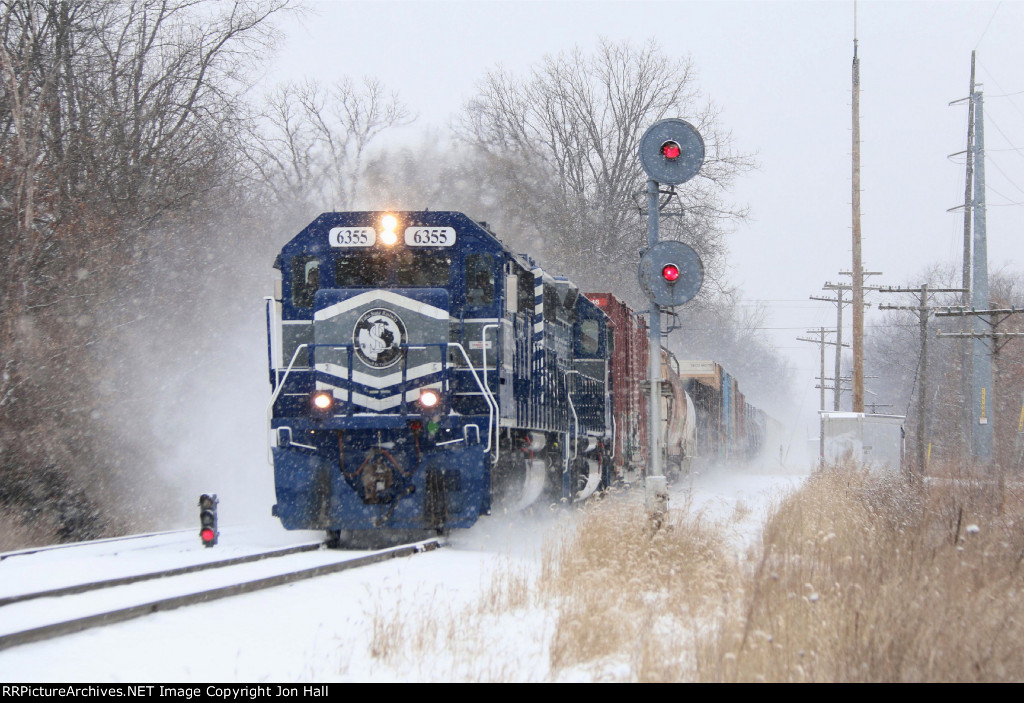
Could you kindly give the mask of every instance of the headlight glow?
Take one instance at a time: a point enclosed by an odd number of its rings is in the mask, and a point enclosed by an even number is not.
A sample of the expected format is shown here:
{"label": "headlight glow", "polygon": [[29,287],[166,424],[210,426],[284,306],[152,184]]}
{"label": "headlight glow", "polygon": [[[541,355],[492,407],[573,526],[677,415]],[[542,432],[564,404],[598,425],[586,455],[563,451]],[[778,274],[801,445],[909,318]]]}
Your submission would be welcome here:
{"label": "headlight glow", "polygon": [[440,395],[436,390],[430,389],[425,389],[420,392],[419,401],[420,405],[426,409],[431,409],[437,407],[440,401]]}
{"label": "headlight glow", "polygon": [[314,407],[320,410],[328,410],[333,406],[334,400],[331,393],[324,391],[318,391],[313,394],[312,401]]}

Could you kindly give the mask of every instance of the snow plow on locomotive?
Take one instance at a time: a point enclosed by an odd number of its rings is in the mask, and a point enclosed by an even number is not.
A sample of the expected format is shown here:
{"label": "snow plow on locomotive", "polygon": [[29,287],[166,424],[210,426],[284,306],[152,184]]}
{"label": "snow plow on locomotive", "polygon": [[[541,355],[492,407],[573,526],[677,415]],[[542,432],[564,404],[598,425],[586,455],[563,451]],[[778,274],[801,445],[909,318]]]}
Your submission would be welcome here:
{"label": "snow plow on locomotive", "polygon": [[[472,526],[480,516],[502,509],[519,510],[533,504],[577,503],[612,485],[642,480],[648,448],[644,383],[647,353],[646,326],[639,316],[610,294],[582,294],[570,280],[549,274],[528,257],[508,250],[485,226],[458,212],[325,212],[282,247],[274,266],[280,276],[275,296],[266,298],[271,396],[267,411],[277,501],[273,511],[287,529],[324,529],[344,543],[370,542],[385,534],[404,539]],[[701,445],[701,427],[715,424],[700,414],[721,410],[722,403],[697,403],[683,363],[667,352],[662,355],[664,430],[658,440],[670,472],[685,473]],[[703,444],[732,441],[721,433]]]}

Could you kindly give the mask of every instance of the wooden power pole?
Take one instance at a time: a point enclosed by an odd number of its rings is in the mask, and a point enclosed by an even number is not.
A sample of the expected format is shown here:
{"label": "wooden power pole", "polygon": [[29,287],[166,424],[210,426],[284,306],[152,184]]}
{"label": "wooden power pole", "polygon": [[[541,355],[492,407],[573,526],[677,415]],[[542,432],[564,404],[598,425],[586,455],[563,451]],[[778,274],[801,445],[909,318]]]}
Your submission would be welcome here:
{"label": "wooden power pole", "polygon": [[961,293],[962,289],[930,288],[926,283],[918,288],[888,287],[879,287],[878,291],[884,293],[907,293],[919,295],[919,306],[878,305],[880,310],[906,310],[918,312],[920,331],[920,348],[918,382],[918,412],[916,433],[917,451],[917,470],[920,475],[924,476],[926,465],[926,435],[927,431],[926,418],[927,413],[926,402],[928,386],[928,355],[927,338],[928,318],[933,309],[928,306],[928,295],[935,293]]}
{"label": "wooden power pole", "polygon": [[864,318],[864,279],[861,253],[860,150],[859,97],[860,76],[857,50],[856,27],[855,27],[853,64],[852,66],[852,265],[853,346],[853,412],[864,413],[864,371],[863,348]]}

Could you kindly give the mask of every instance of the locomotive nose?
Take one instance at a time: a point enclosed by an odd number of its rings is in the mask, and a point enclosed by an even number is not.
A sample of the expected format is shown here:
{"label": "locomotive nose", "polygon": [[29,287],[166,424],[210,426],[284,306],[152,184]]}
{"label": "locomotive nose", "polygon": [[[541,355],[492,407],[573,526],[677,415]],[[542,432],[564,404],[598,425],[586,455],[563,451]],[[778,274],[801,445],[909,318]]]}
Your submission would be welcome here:
{"label": "locomotive nose", "polygon": [[445,357],[449,334],[449,298],[447,290],[428,288],[392,288],[384,290],[346,289],[330,289],[317,291],[314,322],[316,386],[318,390],[329,390],[346,405],[337,412],[349,409],[355,412],[402,413],[439,412],[447,381]]}

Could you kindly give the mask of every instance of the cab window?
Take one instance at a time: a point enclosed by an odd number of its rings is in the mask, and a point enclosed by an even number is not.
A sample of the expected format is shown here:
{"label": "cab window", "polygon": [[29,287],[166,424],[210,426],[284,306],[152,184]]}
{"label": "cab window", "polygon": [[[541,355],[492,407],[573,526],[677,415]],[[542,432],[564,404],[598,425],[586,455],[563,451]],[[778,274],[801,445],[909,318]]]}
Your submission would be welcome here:
{"label": "cab window", "polygon": [[600,331],[600,327],[597,320],[589,319],[581,321],[580,328],[580,343],[582,351],[585,355],[592,356],[596,355],[599,351]]}
{"label": "cab window", "polygon": [[518,301],[518,308],[520,313],[533,314],[535,307],[535,288],[534,275],[525,271],[519,272]]}
{"label": "cab window", "polygon": [[451,262],[449,257],[430,251],[417,251],[406,249],[396,249],[385,252],[372,252],[337,257],[335,265],[335,282],[337,287],[372,287],[394,285],[405,287],[447,287]]}
{"label": "cab window", "polygon": [[306,256],[299,256],[292,260],[292,304],[297,307],[311,307],[314,302],[314,296],[319,287],[319,261],[316,257]]}
{"label": "cab window", "polygon": [[374,287],[384,283],[388,272],[387,260],[383,257],[372,254],[368,255],[348,256],[338,256],[335,265],[335,285],[340,288],[351,287]]}
{"label": "cab window", "polygon": [[396,281],[399,286],[416,287],[431,287],[440,288],[448,286],[451,260],[448,256],[432,251],[421,251],[409,249],[397,253],[396,259]]}
{"label": "cab window", "polygon": [[465,272],[467,303],[471,305],[485,305],[493,302],[495,294],[494,273],[494,257],[490,254],[475,253],[467,255],[465,263]]}

